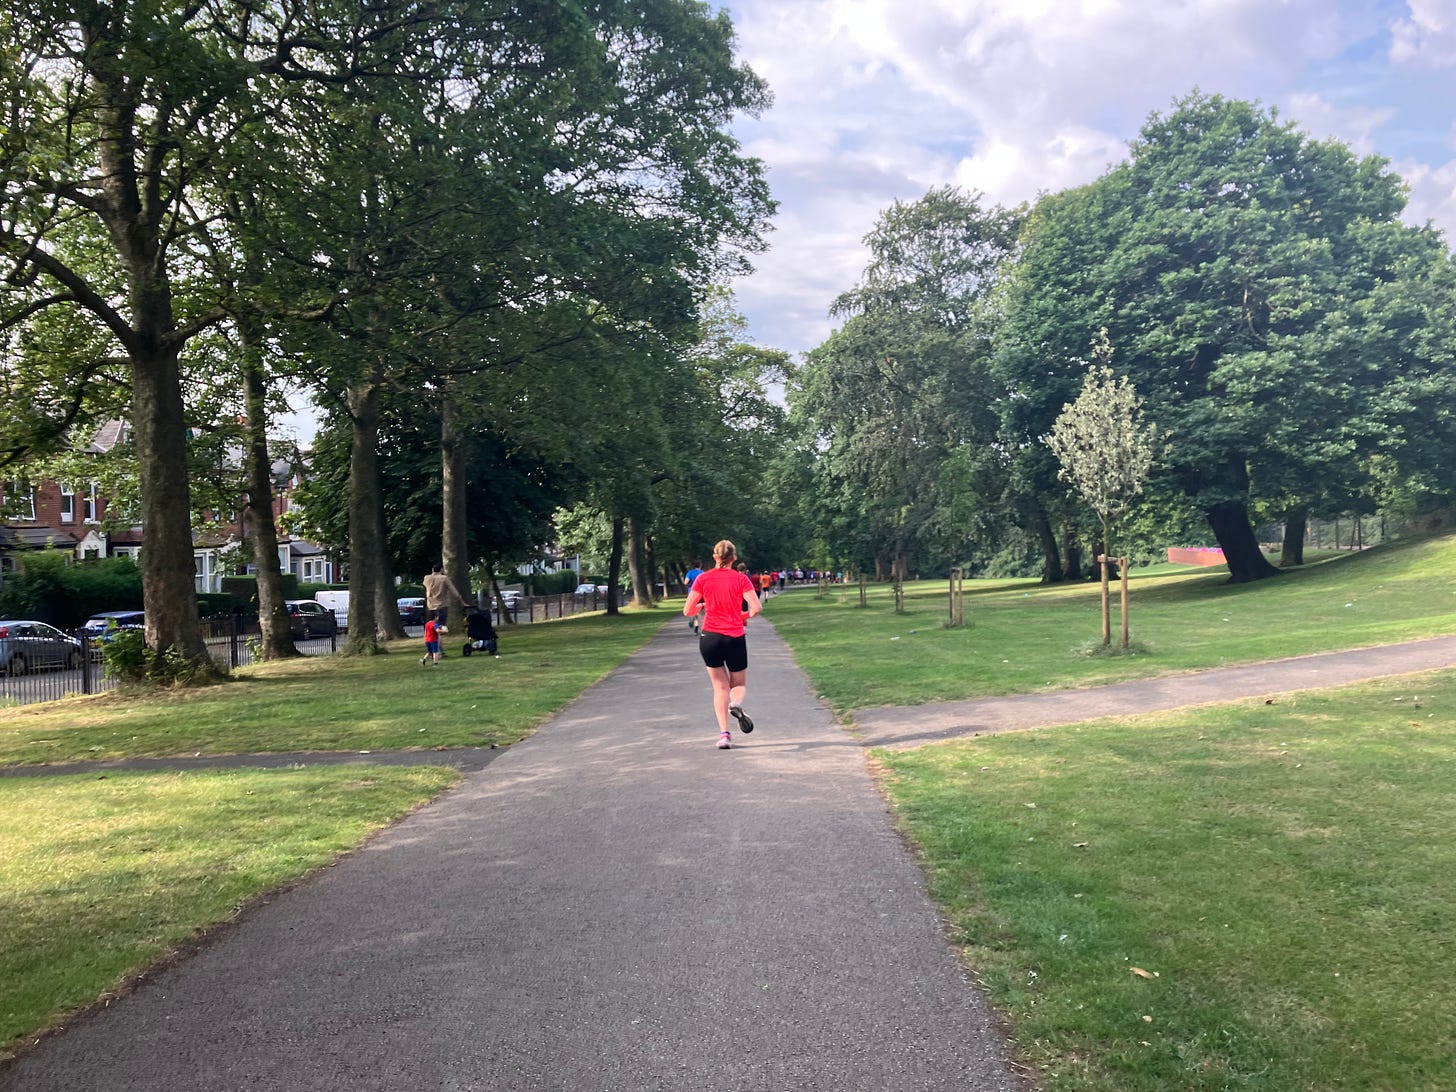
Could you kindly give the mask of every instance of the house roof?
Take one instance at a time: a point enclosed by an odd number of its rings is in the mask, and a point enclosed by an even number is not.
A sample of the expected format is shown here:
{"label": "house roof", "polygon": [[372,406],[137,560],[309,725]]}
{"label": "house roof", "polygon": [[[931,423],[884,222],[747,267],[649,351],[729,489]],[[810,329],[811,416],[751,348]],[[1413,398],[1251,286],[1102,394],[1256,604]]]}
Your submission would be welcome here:
{"label": "house roof", "polygon": [[91,453],[103,453],[109,451],[121,441],[125,433],[125,421],[118,419],[112,419],[102,424],[93,435],[85,450]]}
{"label": "house roof", "polygon": [[17,550],[37,550],[55,546],[72,549],[79,540],[77,536],[70,532],[47,527],[0,526],[0,549]]}

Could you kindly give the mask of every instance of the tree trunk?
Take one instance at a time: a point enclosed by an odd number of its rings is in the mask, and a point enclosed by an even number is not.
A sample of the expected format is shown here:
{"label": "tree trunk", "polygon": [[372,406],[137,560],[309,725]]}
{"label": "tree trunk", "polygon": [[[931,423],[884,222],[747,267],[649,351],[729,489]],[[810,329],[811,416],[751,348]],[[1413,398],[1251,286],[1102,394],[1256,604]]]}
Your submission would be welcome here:
{"label": "tree trunk", "polygon": [[442,532],[442,563],[445,574],[467,600],[474,600],[469,585],[466,446],[460,434],[451,384],[447,384],[441,402],[442,504],[443,513]]}
{"label": "tree trunk", "polygon": [[607,615],[619,615],[618,600],[618,589],[620,585],[624,532],[623,521],[619,516],[612,519],[611,549],[609,562]]}
{"label": "tree trunk", "polygon": [[1064,574],[1055,533],[1045,512],[1038,512],[1034,521],[1034,527],[1043,555],[1043,570],[1041,583],[1046,584],[1057,583],[1064,579]]}
{"label": "tree trunk", "polygon": [[1246,502],[1229,501],[1205,508],[1205,514],[1215,538],[1223,552],[1229,570],[1231,583],[1247,583],[1278,575],[1279,570],[1271,564],[1260,549],[1249,519]]}
{"label": "tree trunk", "polygon": [[177,353],[158,350],[149,356],[132,355],[132,422],[140,478],[141,522],[146,534],[141,556],[146,642],[153,650],[173,649],[188,661],[201,664],[209,661],[199,622],[186,451],[186,436]]}
{"label": "tree trunk", "polygon": [[247,432],[246,477],[248,500],[246,508],[248,530],[251,535],[261,636],[261,659],[277,659],[300,655],[293,643],[283,589],[277,530],[273,507],[273,476],[268,447],[265,379],[260,359],[262,332],[254,322],[241,318],[237,323],[243,354],[242,373]]}
{"label": "tree trunk", "polygon": [[375,539],[378,545],[379,554],[376,570],[379,575],[375,587],[375,630],[378,640],[405,639],[407,635],[399,615],[394,576],[387,549],[387,531],[383,507],[381,503],[375,507],[378,514],[378,524]]}
{"label": "tree trunk", "polygon": [[380,394],[379,384],[371,379],[349,388],[346,399],[352,423],[349,508],[350,598],[349,638],[345,650],[352,654],[371,654],[379,651],[376,629],[377,613],[377,590],[383,579],[382,511],[378,476],[377,449]]}
{"label": "tree trunk", "polygon": [[627,520],[627,558],[633,589],[633,603],[638,606],[649,607],[653,605],[653,598],[649,575],[645,568],[643,557],[645,545],[638,520],[630,516]]}
{"label": "tree trunk", "polygon": [[875,565],[875,582],[880,583],[888,581],[891,567],[885,552],[881,550],[877,550],[874,557]]}
{"label": "tree trunk", "polygon": [[1082,568],[1081,553],[1081,545],[1076,528],[1072,523],[1068,522],[1063,525],[1063,579],[1070,581],[1082,581],[1085,575]]}
{"label": "tree trunk", "polygon": [[897,553],[894,559],[892,567],[892,580],[897,581],[902,583],[909,579],[908,572],[908,558],[902,553]]}
{"label": "tree trunk", "polygon": [[1284,531],[1283,535],[1280,568],[1286,568],[1302,565],[1304,561],[1304,543],[1307,531],[1308,510],[1306,505],[1300,504],[1289,507],[1284,514]]}

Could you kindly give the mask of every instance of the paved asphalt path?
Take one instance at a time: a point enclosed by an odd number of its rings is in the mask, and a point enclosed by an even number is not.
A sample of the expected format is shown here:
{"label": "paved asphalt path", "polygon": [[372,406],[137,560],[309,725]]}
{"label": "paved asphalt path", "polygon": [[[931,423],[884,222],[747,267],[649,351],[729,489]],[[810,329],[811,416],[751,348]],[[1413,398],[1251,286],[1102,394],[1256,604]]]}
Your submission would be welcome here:
{"label": "paved asphalt path", "polygon": [[1314,655],[1082,689],[1048,693],[857,710],[853,715],[855,736],[864,746],[902,749],[958,737],[1071,723],[1107,716],[1131,715],[1202,704],[1346,685],[1370,679],[1456,666],[1456,635],[1383,646]]}
{"label": "paved asphalt path", "polygon": [[[708,684],[686,624],[671,623],[639,653],[528,739],[466,774],[463,784],[307,882],[253,909],[194,954],[153,975],[132,993],[50,1038],[0,1073],[0,1088],[12,1092],[203,1092],[246,1089],[435,1092],[463,1090],[744,1090],[823,1092],[1018,1089],[988,1007],[949,949],[918,873],[865,769],[863,748],[818,704],[771,626],[754,624],[748,703],[758,729],[718,752]],[[447,676],[442,685],[440,716],[450,716]]]}

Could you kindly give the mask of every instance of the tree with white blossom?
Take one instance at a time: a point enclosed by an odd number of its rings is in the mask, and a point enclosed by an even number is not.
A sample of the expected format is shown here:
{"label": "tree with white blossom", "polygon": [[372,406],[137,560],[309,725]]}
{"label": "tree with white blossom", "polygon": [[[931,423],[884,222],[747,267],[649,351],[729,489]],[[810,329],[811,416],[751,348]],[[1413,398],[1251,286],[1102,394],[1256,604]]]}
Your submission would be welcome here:
{"label": "tree with white blossom", "polygon": [[[1045,440],[1060,463],[1059,477],[1073,486],[1093,510],[1101,523],[1103,544],[1102,585],[1103,645],[1111,644],[1110,618],[1106,563],[1112,559],[1113,532],[1118,520],[1142,489],[1156,459],[1158,445],[1154,426],[1144,420],[1143,403],[1127,376],[1116,376],[1110,364],[1113,352],[1106,328],[1102,328],[1094,345],[1091,363],[1076,401],[1065,405]],[[1128,647],[1126,560],[1120,566],[1123,573],[1122,648]]]}

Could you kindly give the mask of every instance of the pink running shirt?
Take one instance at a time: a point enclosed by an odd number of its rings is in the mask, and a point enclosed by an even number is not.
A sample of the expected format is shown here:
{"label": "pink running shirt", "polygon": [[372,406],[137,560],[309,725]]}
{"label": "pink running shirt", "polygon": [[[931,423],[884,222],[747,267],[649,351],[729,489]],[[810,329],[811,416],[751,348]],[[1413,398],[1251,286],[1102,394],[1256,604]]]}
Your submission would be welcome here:
{"label": "pink running shirt", "polygon": [[694,580],[693,590],[701,594],[707,608],[702,630],[732,637],[743,636],[746,631],[743,615],[743,602],[748,593],[758,594],[746,575],[733,569],[717,568],[703,573]]}

